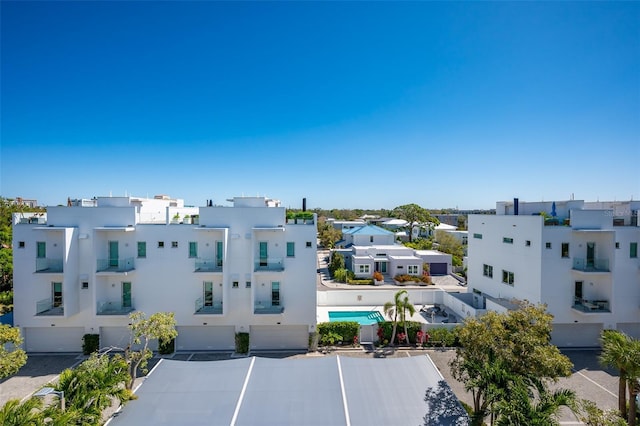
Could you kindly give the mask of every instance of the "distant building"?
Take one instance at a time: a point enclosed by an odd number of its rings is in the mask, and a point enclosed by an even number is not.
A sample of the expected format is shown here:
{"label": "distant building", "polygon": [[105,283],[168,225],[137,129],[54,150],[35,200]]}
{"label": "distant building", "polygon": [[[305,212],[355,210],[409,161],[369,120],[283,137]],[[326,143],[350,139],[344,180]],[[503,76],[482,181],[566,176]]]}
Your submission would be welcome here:
{"label": "distant building", "polygon": [[30,208],[34,208],[38,207],[38,205],[37,200],[33,199],[25,199],[21,197],[17,197],[14,199],[9,200],[12,204],[25,206]]}

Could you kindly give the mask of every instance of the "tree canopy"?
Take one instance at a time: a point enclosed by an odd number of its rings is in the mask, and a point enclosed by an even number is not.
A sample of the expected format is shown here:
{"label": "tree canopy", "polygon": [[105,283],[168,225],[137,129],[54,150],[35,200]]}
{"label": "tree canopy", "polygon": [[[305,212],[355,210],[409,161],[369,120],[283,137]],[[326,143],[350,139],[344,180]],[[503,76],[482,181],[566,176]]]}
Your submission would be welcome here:
{"label": "tree canopy", "polygon": [[426,228],[432,228],[440,223],[438,219],[431,215],[431,213],[426,209],[416,204],[405,204],[392,209],[391,216],[396,218],[405,220],[407,223],[406,227],[407,227],[409,234],[409,241],[412,241],[412,235],[415,228],[425,229]]}
{"label": "tree canopy", "polygon": [[26,353],[18,347],[22,344],[22,338],[19,329],[6,325],[0,324],[0,379],[14,374],[26,363],[27,357]]}

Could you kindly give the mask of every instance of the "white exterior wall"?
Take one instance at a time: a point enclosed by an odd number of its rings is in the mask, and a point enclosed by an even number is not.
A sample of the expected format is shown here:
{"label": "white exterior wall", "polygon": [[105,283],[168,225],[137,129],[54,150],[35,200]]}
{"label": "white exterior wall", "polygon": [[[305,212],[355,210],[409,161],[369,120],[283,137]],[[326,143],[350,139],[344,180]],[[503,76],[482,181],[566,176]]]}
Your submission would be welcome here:
{"label": "white exterior wall", "polygon": [[[98,333],[106,327],[127,327],[128,315],[97,315],[98,305],[105,302],[121,303],[123,282],[131,282],[133,307],[148,314],[161,311],[175,312],[178,326],[234,327],[237,332],[249,332],[251,325],[289,325],[304,326],[310,331],[315,330],[316,282],[316,224],[285,224],[285,208],[261,207],[203,207],[199,209],[200,225],[170,225],[165,219],[162,224],[138,223],[145,209],[138,206],[106,207],[53,207],[48,209],[47,224],[15,224],[14,229],[14,324],[24,330],[46,327],[56,330],[83,327],[86,333]],[[36,302],[51,297],[51,282],[63,282],[64,314],[36,315]],[[220,271],[196,272],[196,259],[188,257],[190,241],[198,243],[198,258],[215,259],[215,241],[223,241],[223,265]],[[98,260],[109,258],[109,241],[118,241],[118,259],[132,259],[134,265],[126,272],[97,272]],[[213,282],[214,303],[222,300],[222,312],[214,314],[196,314],[196,300],[202,297],[204,281]],[[36,245],[38,241],[46,242],[47,258],[62,259],[63,272],[36,272]],[[254,306],[259,302],[271,304],[271,282],[279,282],[281,313],[255,313]],[[261,272],[254,270],[259,258],[259,241],[267,241],[269,260],[278,259],[281,267],[276,270]],[[146,258],[138,258],[137,243],[146,241]],[[286,242],[295,243],[295,257],[286,257]],[[56,351],[54,331],[50,351]],[[228,342],[219,349],[228,349],[234,342]],[[201,349],[212,349],[204,341]],[[164,248],[158,248],[158,241],[164,241]],[[82,282],[88,282],[88,289],[82,289]],[[78,340],[76,349],[80,351],[82,342]],[[233,281],[238,281],[238,288],[232,288]],[[177,248],[172,247],[172,242],[177,242]],[[18,248],[22,241],[25,248]]]}

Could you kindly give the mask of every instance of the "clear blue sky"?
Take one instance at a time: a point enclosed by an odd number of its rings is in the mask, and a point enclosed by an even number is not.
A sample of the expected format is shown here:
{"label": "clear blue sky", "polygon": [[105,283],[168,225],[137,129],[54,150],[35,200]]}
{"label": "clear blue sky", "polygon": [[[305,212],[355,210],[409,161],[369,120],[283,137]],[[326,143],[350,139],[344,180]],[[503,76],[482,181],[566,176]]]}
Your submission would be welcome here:
{"label": "clear blue sky", "polygon": [[306,196],[308,208],[389,208],[413,202],[428,208],[493,208],[496,201],[517,197],[526,201],[575,199],[596,200],[640,199],[640,2],[126,2],[1,2],[1,149],[0,196],[35,198],[43,205],[65,204],[67,197],[167,194],[201,206],[208,198],[219,204],[236,195],[268,195],[296,208]]}

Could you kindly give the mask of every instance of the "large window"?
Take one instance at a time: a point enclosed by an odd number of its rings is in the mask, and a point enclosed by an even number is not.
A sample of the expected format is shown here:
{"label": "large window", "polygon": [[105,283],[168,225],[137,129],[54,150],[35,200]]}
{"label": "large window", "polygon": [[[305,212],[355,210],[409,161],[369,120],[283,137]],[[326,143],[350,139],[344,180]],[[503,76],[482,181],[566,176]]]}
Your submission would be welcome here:
{"label": "large window", "polygon": [[272,292],[271,298],[271,302],[272,306],[280,306],[280,283],[278,282],[272,282],[271,285],[271,294]]}
{"label": "large window", "polygon": [[417,265],[408,265],[408,274],[412,275],[416,275],[418,274],[418,270],[419,266]]}
{"label": "large window", "polygon": [[562,243],[561,246],[561,257],[564,258],[568,258],[569,256],[569,243]]}
{"label": "large window", "polygon": [[366,264],[360,264],[362,265],[358,265],[358,273],[361,274],[368,274],[370,271],[370,265]]}
{"label": "large window", "polygon": [[198,254],[197,255],[198,250],[198,246],[197,242],[189,242],[189,258],[197,258]]}
{"label": "large window", "polygon": [[37,258],[46,258],[46,243],[44,242],[37,242]]}
{"label": "large window", "polygon": [[203,305],[206,307],[212,307],[213,305],[213,283],[211,282],[204,282],[203,285]]}
{"label": "large window", "polygon": [[52,282],[52,307],[61,307],[63,306],[63,302],[62,283],[60,282]]}
{"label": "large window", "polygon": [[509,285],[513,286],[514,284],[514,273],[509,271],[503,270],[502,273],[502,282]]}
{"label": "large window", "polygon": [[122,307],[125,308],[131,308],[132,306],[132,291],[131,282],[122,282]]}
{"label": "large window", "polygon": [[493,267],[490,265],[484,264],[483,267],[483,275],[488,277],[491,278],[493,277]]}
{"label": "large window", "polygon": [[223,242],[221,241],[216,241],[216,266],[218,267],[222,267],[223,261]]}
{"label": "large window", "polygon": [[146,258],[146,242],[142,241],[138,241],[140,242],[137,242],[137,254],[138,258]]}
{"label": "large window", "polygon": [[638,243],[636,242],[631,242],[630,245],[630,258],[637,258],[638,256]]}
{"label": "large window", "polygon": [[287,257],[294,257],[295,255],[295,243],[293,242],[287,242],[287,247],[286,245],[287,253]]}

